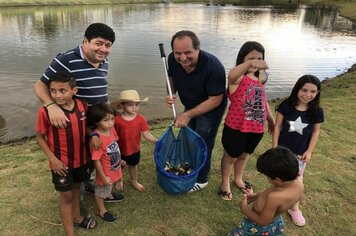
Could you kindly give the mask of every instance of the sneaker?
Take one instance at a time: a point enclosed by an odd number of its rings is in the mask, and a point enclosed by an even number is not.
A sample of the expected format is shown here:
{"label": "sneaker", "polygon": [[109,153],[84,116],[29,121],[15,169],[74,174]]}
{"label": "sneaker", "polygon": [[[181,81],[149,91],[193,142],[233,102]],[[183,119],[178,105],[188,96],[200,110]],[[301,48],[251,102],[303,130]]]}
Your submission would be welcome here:
{"label": "sneaker", "polygon": [[105,198],[104,201],[107,202],[115,202],[122,201],[124,198],[124,194],[123,194],[119,192],[116,192],[112,193],[113,198]]}
{"label": "sneaker", "polygon": [[198,191],[202,189],[208,185],[208,182],[204,182],[206,183],[194,183],[196,184],[192,187],[193,188],[189,190],[188,193],[192,193]]}
{"label": "sneaker", "polygon": [[295,211],[291,210],[288,210],[288,213],[291,217],[295,225],[300,226],[300,227],[305,225],[305,218],[303,216],[301,211],[299,210]]}

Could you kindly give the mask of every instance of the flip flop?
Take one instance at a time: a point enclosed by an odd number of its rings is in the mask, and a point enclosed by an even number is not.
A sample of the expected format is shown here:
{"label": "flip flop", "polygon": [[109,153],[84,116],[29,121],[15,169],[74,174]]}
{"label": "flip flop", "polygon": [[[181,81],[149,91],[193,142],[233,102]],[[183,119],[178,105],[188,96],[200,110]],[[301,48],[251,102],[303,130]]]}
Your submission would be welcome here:
{"label": "flip flop", "polygon": [[221,198],[222,199],[226,201],[228,201],[232,200],[232,193],[230,192],[224,191],[220,189],[218,192],[218,194]]}
{"label": "flip flop", "polygon": [[95,229],[97,225],[97,223],[92,217],[84,216],[83,221],[80,223],[74,223],[75,228],[76,227],[80,227],[86,229]]}
{"label": "flip flop", "polygon": [[247,193],[252,193],[253,191],[252,185],[248,182],[246,181],[244,181],[244,187],[242,187],[238,186],[235,182],[235,186],[239,189],[240,189],[242,193],[246,194]]}

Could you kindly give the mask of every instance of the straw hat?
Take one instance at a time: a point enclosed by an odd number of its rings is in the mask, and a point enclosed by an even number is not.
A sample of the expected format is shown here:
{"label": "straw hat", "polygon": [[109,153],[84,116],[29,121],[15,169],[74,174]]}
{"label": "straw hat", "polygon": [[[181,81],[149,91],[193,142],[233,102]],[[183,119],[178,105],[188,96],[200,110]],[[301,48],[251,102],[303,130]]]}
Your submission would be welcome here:
{"label": "straw hat", "polygon": [[121,92],[120,91],[119,99],[114,101],[110,103],[112,107],[113,107],[116,109],[121,109],[122,107],[122,105],[121,104],[125,102],[144,102],[148,101],[148,97],[144,98],[145,99],[140,99],[140,97],[137,91],[135,90],[125,90]]}
{"label": "straw hat", "polygon": [[120,91],[119,100],[118,99],[117,103],[120,104],[124,102],[144,102],[148,101],[148,97],[144,98],[145,99],[140,99],[140,97],[137,91],[135,90],[125,90],[121,92]]}

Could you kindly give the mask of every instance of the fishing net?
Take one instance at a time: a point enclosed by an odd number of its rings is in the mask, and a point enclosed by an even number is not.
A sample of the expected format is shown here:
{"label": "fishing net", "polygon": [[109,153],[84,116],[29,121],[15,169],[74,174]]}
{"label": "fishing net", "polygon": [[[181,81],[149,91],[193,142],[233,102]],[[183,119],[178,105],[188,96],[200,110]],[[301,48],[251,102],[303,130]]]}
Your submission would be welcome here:
{"label": "fishing net", "polygon": [[[154,154],[157,174],[157,182],[162,189],[168,193],[173,194],[178,194],[188,192],[194,185],[197,179],[198,174],[203,165],[205,164],[207,156],[207,148],[203,139],[191,129],[187,127],[180,128],[177,136],[175,136],[172,126],[169,126],[158,141],[155,146]],[[178,167],[184,169],[184,171],[172,171],[170,172],[168,167]]]}

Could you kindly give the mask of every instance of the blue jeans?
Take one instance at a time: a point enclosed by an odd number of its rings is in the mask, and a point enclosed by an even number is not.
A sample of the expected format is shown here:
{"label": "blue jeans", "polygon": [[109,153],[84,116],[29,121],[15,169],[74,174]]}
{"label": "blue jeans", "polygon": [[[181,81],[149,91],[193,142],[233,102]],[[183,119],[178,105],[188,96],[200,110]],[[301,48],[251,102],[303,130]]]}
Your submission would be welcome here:
{"label": "blue jeans", "polygon": [[194,118],[188,123],[188,127],[190,128],[200,135],[204,140],[207,146],[207,159],[205,164],[200,171],[197,178],[197,183],[203,183],[208,182],[208,175],[210,171],[211,165],[211,161],[212,151],[214,147],[217,134],[221,121],[225,111],[226,105],[226,101],[224,105],[217,109],[202,115],[198,116]]}

